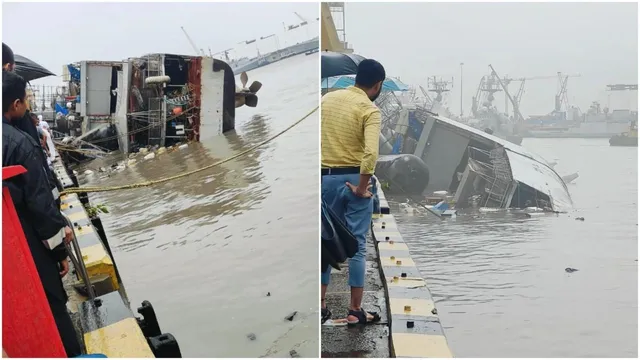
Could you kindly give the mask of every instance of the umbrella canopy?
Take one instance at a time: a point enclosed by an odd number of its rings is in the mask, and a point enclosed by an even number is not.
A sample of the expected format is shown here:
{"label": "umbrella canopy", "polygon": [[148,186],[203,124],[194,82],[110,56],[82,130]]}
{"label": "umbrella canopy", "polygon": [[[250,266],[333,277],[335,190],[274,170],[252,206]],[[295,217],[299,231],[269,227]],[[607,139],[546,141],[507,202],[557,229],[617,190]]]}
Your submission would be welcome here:
{"label": "umbrella canopy", "polygon": [[54,76],[56,75],[40,65],[25,57],[16,54],[14,57],[15,59],[15,73],[23,77],[27,82],[41,78],[49,76]]}
{"label": "umbrella canopy", "polygon": [[[322,81],[322,89],[342,89],[355,84],[355,75],[344,75],[342,76],[338,76],[332,77]],[[389,91],[408,91],[409,87],[397,79],[391,78],[386,78],[383,84],[382,92]]]}
{"label": "umbrella canopy", "polygon": [[333,52],[321,52],[321,78],[327,78],[335,76],[356,74],[358,65],[365,58],[359,55]]}

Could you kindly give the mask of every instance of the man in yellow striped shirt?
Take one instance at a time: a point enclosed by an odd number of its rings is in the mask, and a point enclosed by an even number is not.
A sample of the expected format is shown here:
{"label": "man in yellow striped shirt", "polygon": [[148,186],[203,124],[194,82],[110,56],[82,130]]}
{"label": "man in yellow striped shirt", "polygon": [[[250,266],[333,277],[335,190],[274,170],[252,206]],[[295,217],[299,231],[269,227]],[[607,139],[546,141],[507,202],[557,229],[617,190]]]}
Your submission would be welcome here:
{"label": "man in yellow striped shirt", "polygon": [[[321,149],[322,199],[344,222],[347,227],[358,240],[358,251],[349,261],[349,285],[351,289],[351,299],[347,320],[350,324],[363,323],[380,320],[379,315],[361,308],[366,269],[366,237],[370,227],[373,208],[373,199],[370,190],[370,180],[374,172],[378,156],[381,115],[379,110],[373,103],[379,95],[386,75],[383,66],[376,61],[367,59],[359,64],[354,86],[326,94],[321,102]],[[326,306],[325,299],[326,290],[330,280],[331,266],[322,271],[321,302],[323,323],[331,317],[331,313]]]}

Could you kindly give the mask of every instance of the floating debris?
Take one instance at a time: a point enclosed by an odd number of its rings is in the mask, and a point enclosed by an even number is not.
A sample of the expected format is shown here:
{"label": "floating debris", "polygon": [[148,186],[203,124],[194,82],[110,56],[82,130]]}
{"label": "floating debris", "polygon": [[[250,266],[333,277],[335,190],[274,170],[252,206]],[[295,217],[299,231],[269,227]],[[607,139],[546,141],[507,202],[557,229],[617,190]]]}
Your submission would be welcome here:
{"label": "floating debris", "polygon": [[254,340],[256,340],[256,335],[253,333],[249,333],[248,335],[247,333],[247,338],[253,341]]}
{"label": "floating debris", "polygon": [[578,271],[578,269],[568,267],[564,269],[566,270],[565,271],[568,273],[572,273]]}
{"label": "floating debris", "polygon": [[575,219],[575,220],[582,221],[586,220],[585,219],[584,217],[578,217],[576,218]]}
{"label": "floating debris", "polygon": [[272,296],[271,295],[271,293],[269,292],[265,295],[268,297]]}
{"label": "floating debris", "polygon": [[294,350],[292,350],[294,349],[290,350],[289,355],[293,358],[298,358],[300,357],[298,353]]}
{"label": "floating debris", "polygon": [[297,313],[297,311],[293,311],[293,312],[286,316],[285,319],[285,320],[292,321],[293,321],[293,320]]}

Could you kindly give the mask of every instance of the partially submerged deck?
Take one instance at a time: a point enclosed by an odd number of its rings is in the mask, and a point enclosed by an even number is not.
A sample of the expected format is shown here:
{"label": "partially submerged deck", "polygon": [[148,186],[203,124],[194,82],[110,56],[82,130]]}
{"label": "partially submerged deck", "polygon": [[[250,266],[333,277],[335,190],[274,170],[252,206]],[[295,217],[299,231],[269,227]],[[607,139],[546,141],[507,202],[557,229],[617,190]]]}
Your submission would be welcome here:
{"label": "partially submerged deck", "polygon": [[[389,207],[380,188],[377,189],[380,202],[381,214],[375,214],[367,241],[367,268],[365,284],[365,292],[362,307],[367,310],[379,312],[382,318],[379,323],[362,327],[330,326],[321,326],[322,357],[373,357],[378,358],[391,357],[444,358],[453,356],[449,347],[432,298],[426,284],[410,255],[410,251],[399,232],[394,216],[389,213]],[[341,271],[333,271],[330,284],[326,296],[327,305],[333,312],[335,317],[342,317],[346,314],[350,299],[349,288],[347,284],[348,265]]]}

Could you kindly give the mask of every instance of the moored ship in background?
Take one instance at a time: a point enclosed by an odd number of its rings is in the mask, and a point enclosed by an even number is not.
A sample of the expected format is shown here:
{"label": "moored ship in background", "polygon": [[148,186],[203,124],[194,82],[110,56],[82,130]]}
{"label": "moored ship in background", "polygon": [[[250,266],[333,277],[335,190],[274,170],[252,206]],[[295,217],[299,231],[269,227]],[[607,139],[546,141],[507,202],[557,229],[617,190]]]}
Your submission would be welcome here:
{"label": "moored ship in background", "polygon": [[[633,121],[637,121],[638,112],[636,102],[635,109],[611,109],[607,107],[602,107],[598,101],[593,101],[586,113],[582,113],[578,107],[572,106],[565,112],[553,112],[549,115],[539,116],[531,116],[526,120],[524,136],[536,138],[610,138],[628,130]],[[609,91],[630,91],[632,96],[637,99],[637,84],[630,85],[621,84],[617,85],[607,85]]]}
{"label": "moored ship in background", "polygon": [[[319,47],[319,38],[317,37],[312,38],[312,39],[299,43],[265,54],[259,54],[255,57],[250,59],[246,57],[240,58],[236,60],[227,60],[236,75],[245,72],[253,70],[296,55],[305,54],[309,52],[318,51]],[[228,58],[228,52],[224,54]]]}

